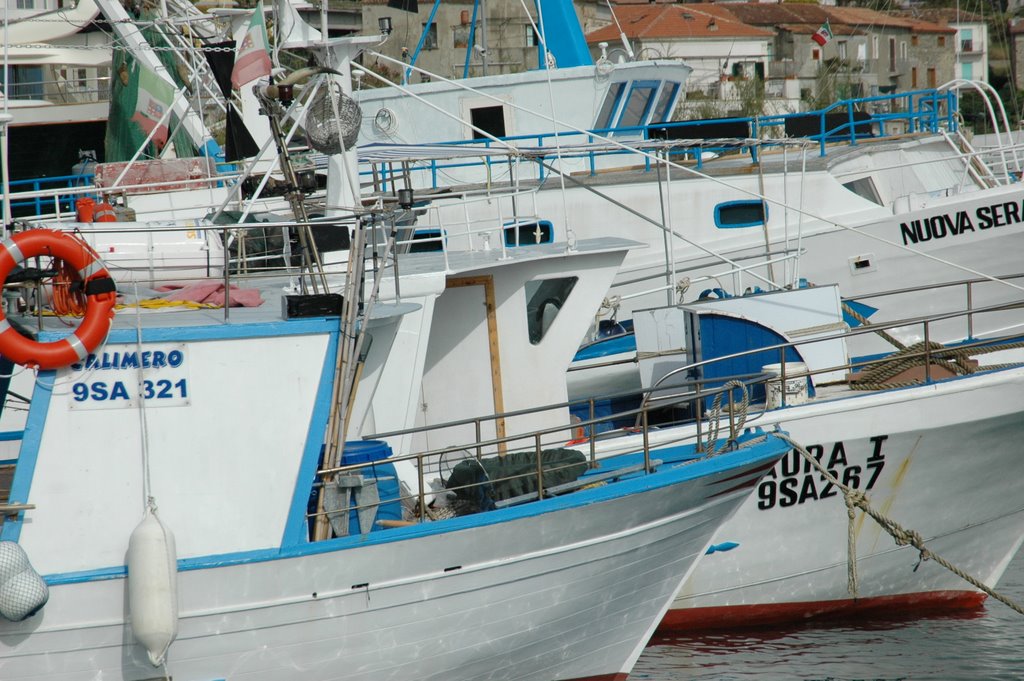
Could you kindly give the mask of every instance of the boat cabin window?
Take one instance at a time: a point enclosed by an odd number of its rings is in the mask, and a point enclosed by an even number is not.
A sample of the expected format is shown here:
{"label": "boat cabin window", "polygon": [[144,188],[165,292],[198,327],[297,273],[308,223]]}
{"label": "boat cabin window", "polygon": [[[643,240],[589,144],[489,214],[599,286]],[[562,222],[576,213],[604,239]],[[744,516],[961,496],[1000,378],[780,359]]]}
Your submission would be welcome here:
{"label": "boat cabin window", "polygon": [[507,223],[504,230],[506,247],[513,247],[553,243],[553,229],[551,221],[543,221],[532,221],[515,224]]}
{"label": "boat cabin window", "polygon": [[633,127],[643,125],[646,121],[652,107],[659,83],[645,81],[633,83],[620,118],[616,127]]}
{"label": "boat cabin window", "polygon": [[679,84],[675,83],[667,82],[662,85],[661,92],[649,123],[662,123],[671,121],[673,112],[672,108],[676,98],[679,88]]}
{"label": "boat cabin window", "polygon": [[473,127],[472,131],[472,139],[488,139],[481,131],[483,131],[494,137],[506,137],[506,129],[504,115],[504,107],[500,105],[477,107],[470,110],[471,123]]}
{"label": "boat cabin window", "polygon": [[536,345],[540,343],[553,323],[578,280],[577,276],[560,278],[530,281],[525,284],[528,333],[531,344]]}
{"label": "boat cabin window", "polygon": [[714,215],[715,224],[719,228],[742,228],[765,224],[767,219],[767,206],[761,200],[744,200],[720,203],[716,205]]}
{"label": "boat cabin window", "polygon": [[441,230],[435,229],[417,229],[412,236],[412,242],[409,247],[409,253],[415,253],[441,252],[443,249],[443,243]]}
{"label": "boat cabin window", "polygon": [[614,116],[619,107],[619,103],[625,88],[625,83],[620,82],[611,84],[595,123],[595,129],[600,130],[611,128]]}
{"label": "boat cabin window", "polygon": [[883,205],[879,195],[871,177],[863,177],[843,184],[844,187],[856,194],[879,205]]}

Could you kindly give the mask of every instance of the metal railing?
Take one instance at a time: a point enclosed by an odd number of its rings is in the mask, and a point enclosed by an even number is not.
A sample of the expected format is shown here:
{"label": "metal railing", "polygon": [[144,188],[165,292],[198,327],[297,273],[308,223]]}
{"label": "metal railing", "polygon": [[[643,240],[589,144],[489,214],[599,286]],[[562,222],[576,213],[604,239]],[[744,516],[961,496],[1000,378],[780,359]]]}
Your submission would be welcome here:
{"label": "metal railing", "polygon": [[[745,398],[735,393],[740,382],[749,390],[775,382],[782,385],[793,379],[811,380],[816,375],[841,371],[848,373],[848,379],[819,386],[853,384],[861,373],[886,361],[888,357],[847,360],[843,364],[806,370],[794,370],[794,359],[787,360],[787,351],[801,347],[920,324],[924,345],[920,351],[900,352],[901,359],[918,358],[924,366],[922,384],[946,379],[933,373],[936,363],[966,349],[984,350],[1004,341],[1024,341],[1022,334],[976,339],[952,348],[934,348],[928,344],[933,323],[967,315],[1015,309],[1024,311],[1024,302],[958,311],[943,315],[903,319],[811,339],[774,344],[690,363],[684,361],[661,380],[693,375],[697,377],[672,381],[672,386],[656,386],[639,394],[626,392],[596,396],[590,398],[400,430],[376,433],[364,437],[375,440],[415,435],[470,426],[476,437],[461,443],[387,459],[392,463],[411,461],[419,472],[417,489],[402,494],[402,499],[416,502],[419,522],[427,519],[427,477],[440,470],[444,457],[458,454],[479,459],[510,449],[533,452],[538,466],[527,475],[536,476],[537,499],[545,497],[541,453],[551,447],[582,446],[592,467],[599,459],[597,443],[627,437],[637,444],[637,453],[642,452],[645,472],[651,470],[651,462],[663,454],[651,445],[651,430],[687,426],[671,433],[672,446],[694,444],[694,457],[702,456],[714,422],[720,422],[724,439],[733,439],[744,425],[738,403]],[[590,414],[588,419],[487,439],[481,437],[494,421],[565,411],[569,406],[582,404]],[[779,375],[756,372],[726,375],[710,375],[709,368],[727,361],[767,353],[777,353],[781,369]],[[597,402],[631,395],[641,398],[638,406],[597,417]],[[669,405],[687,415],[682,420],[666,421],[654,415]],[[368,464],[356,464],[320,471],[324,475],[354,473]],[[524,477],[520,476],[488,480],[483,484],[492,484]],[[785,389],[781,390],[781,407],[788,407]],[[769,408],[765,405],[752,413],[751,419],[756,421],[759,411]],[[601,430],[601,424],[613,423],[612,430]],[[720,409],[708,412],[717,400]],[[631,421],[633,425],[622,427],[623,421]],[[445,488],[450,492],[464,487]]]}
{"label": "metal railing", "polygon": [[[510,450],[533,452],[536,465],[530,473],[486,480],[478,485],[445,488],[450,492],[471,487],[521,480],[526,477],[532,477],[534,492],[516,501],[527,501],[546,498],[548,486],[544,476],[561,468],[542,466],[542,452],[553,447],[566,447],[566,434],[587,429],[596,432],[596,426],[626,416],[634,416],[643,426],[636,432],[643,437],[643,446],[637,448],[636,454],[642,455],[642,466],[608,470],[611,476],[652,473],[661,461],[653,459],[646,434],[649,427],[648,411],[653,407],[642,407],[603,417],[595,417],[585,421],[570,422],[541,429],[487,439],[482,438],[486,423],[523,416],[537,416],[547,412],[563,412],[572,402],[557,404],[464,419],[421,427],[384,432],[367,435],[364,439],[380,440],[468,426],[472,426],[475,436],[472,440],[449,446],[388,458],[389,463],[412,462],[419,473],[417,490],[401,495],[401,500],[415,502],[419,521],[427,520],[427,495],[434,493],[427,490],[427,476],[443,469],[445,456],[467,454],[478,461],[489,456],[509,456],[501,453]],[[703,429],[698,427],[693,434],[677,441],[676,445],[690,443],[694,445],[693,453],[682,458],[697,459],[706,455]],[[319,475],[326,476],[353,474],[369,465],[361,463],[320,470]],[[686,399],[695,402],[727,393],[723,388],[695,391]],[[589,438],[588,467],[596,467],[598,461],[594,445],[597,438]],[[739,435],[734,425],[728,437],[735,439]]]}
{"label": "metal railing", "polygon": [[[888,135],[893,128],[903,132],[937,132],[942,129],[956,130],[957,95],[952,91],[916,90],[904,93],[841,100],[821,110],[803,113],[671,122],[640,126],[511,136],[504,137],[498,142],[488,139],[447,141],[435,143],[456,148],[506,149],[510,147],[522,150],[536,168],[535,178],[542,181],[546,176],[544,164],[556,159],[582,162],[582,168],[592,176],[618,156],[618,166],[631,164],[648,172],[652,167],[651,159],[630,149],[610,148],[601,140],[606,136],[629,145],[629,140],[644,141],[667,136],[671,139],[700,139],[708,135],[704,130],[709,123],[731,126],[744,134],[727,135],[738,141],[744,138],[760,139],[762,146],[771,145],[771,140],[798,137],[818,142],[820,156],[827,156],[827,144],[838,142],[857,144],[859,140]],[[496,174],[512,176],[514,159],[503,154],[478,161],[464,158],[434,159],[416,162],[406,161],[396,173],[395,163],[362,163],[360,173],[364,182],[374,182],[381,191],[389,191],[389,178],[422,177],[421,185],[436,187],[445,186],[444,178],[469,168],[483,169],[492,182]],[[717,132],[697,149],[675,152],[692,157],[699,169],[702,165],[702,151],[725,153],[739,149],[749,152],[755,160],[758,146],[737,147],[736,142],[716,145],[714,140],[727,137]],[[601,145],[588,150],[585,145]]]}

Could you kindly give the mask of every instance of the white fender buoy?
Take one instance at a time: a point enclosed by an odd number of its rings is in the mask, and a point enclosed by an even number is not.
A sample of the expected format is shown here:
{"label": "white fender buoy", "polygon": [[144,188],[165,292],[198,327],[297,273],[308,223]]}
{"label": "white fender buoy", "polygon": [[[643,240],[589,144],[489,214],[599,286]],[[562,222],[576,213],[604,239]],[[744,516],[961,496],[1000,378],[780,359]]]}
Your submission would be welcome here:
{"label": "white fender buoy", "polygon": [[164,526],[151,508],[147,510],[145,517],[131,534],[128,551],[128,589],[129,611],[134,637],[147,651],[150,662],[156,667],[163,664],[169,647],[177,635],[178,619],[176,576],[177,572],[176,550],[173,534]]}
{"label": "white fender buoy", "polygon": [[21,621],[36,613],[47,602],[49,594],[47,584],[33,568],[22,546],[12,541],[0,541],[0,616],[11,621]]}

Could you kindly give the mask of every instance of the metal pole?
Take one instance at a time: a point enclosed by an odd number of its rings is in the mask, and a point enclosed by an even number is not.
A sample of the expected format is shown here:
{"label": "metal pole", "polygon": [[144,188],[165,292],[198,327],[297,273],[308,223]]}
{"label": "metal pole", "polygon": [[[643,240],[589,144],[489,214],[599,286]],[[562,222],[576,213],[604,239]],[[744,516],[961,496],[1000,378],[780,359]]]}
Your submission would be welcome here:
{"label": "metal pole", "polygon": [[9,44],[8,35],[10,2],[4,2],[3,88],[3,97],[4,105],[3,114],[0,118],[0,158],[3,173],[2,182],[3,199],[2,203],[3,235],[6,239],[8,227],[12,221],[10,201],[7,128],[12,118],[9,112]]}

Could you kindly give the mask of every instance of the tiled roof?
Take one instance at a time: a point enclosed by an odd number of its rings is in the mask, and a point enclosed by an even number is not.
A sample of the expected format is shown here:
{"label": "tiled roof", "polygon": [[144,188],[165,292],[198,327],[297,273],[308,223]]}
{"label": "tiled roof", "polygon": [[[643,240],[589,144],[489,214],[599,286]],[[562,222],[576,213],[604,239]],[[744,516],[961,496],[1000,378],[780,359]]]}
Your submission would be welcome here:
{"label": "tiled roof", "polygon": [[891,28],[902,28],[918,33],[955,33],[954,29],[919,19],[897,16],[865,8],[853,7],[830,7],[826,9],[833,20],[856,26],[871,26]]}
{"label": "tiled roof", "polygon": [[807,4],[729,3],[725,5],[740,20],[751,25],[772,26],[782,24],[810,24],[815,26],[815,30],[828,19],[829,15],[823,7],[815,4]]}
{"label": "tiled roof", "polygon": [[904,16],[923,20],[940,25],[947,25],[955,23],[986,23],[986,17],[962,11],[959,11],[955,8],[934,8],[907,10],[901,10],[894,13]]}
{"label": "tiled roof", "polygon": [[[735,19],[724,6],[709,4],[674,4],[646,3],[642,5],[615,5],[615,14],[626,36],[630,38],[649,39],[742,37],[769,38],[775,35],[773,31],[749,25]],[[587,43],[594,44],[603,41],[617,40],[619,36],[618,28],[614,23],[586,35]]]}

